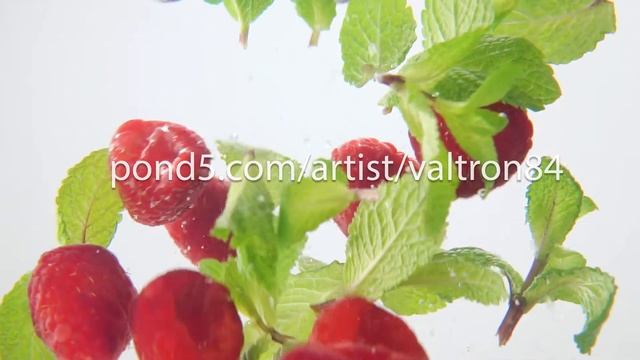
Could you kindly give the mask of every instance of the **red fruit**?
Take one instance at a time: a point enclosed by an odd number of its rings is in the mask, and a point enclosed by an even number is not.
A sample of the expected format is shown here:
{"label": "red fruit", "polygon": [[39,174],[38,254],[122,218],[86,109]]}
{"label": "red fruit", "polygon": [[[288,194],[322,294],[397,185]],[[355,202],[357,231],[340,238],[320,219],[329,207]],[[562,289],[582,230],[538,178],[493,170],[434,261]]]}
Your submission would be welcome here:
{"label": "red fruit", "polygon": [[376,306],[365,299],[352,297],[340,300],[325,306],[321,311],[314,325],[309,342],[333,347],[348,344],[361,345],[367,347],[380,347],[390,351],[404,355],[416,360],[424,360],[428,359],[427,355],[414,334],[402,319]]}
{"label": "red fruit", "polygon": [[[503,103],[496,103],[487,108],[492,111],[505,114],[508,120],[507,126],[498,134],[494,136],[494,141],[498,155],[498,161],[500,165],[500,176],[494,183],[494,189],[506,183],[505,172],[511,177],[517,170],[515,166],[506,166],[505,164],[512,161],[522,163],[532,146],[533,126],[525,110]],[[468,155],[460,146],[449,130],[444,120],[440,114],[436,114],[441,138],[446,148],[452,154],[453,162],[460,157],[468,164],[460,168],[460,172],[467,180],[460,182],[457,191],[457,196],[465,198],[473,196],[484,187],[484,183],[480,167],[475,166],[474,180],[469,180],[471,176],[471,168],[468,163],[471,159]],[[420,144],[414,137],[410,135],[411,143],[418,161],[423,161]]]}
{"label": "red fruit", "polygon": [[57,248],[42,255],[32,275],[28,289],[30,309],[35,330],[38,335],[56,355],[57,359],[117,359],[128,343],[131,337],[129,329],[129,315],[136,291],[129,278],[118,262],[115,256],[105,249],[94,245],[74,245]]}
{"label": "red fruit", "polygon": [[313,344],[308,344],[297,348],[286,354],[283,360],[416,360],[419,358],[414,358],[401,354],[393,352],[383,347],[375,347],[364,345],[352,344],[347,343],[328,346]]}
{"label": "red fruit", "polygon": [[217,219],[221,214],[224,209],[229,188],[229,184],[223,181],[214,178],[206,184],[197,198],[187,211],[180,216],[177,220],[165,226],[171,236],[182,252],[192,263],[197,265],[200,260],[210,258],[216,259],[220,261],[225,261],[229,256],[235,255],[227,242],[209,235]]}
{"label": "red fruit", "polygon": [[294,349],[286,354],[282,360],[349,360],[349,358],[331,349],[331,348],[320,345],[309,344]]}
{"label": "red fruit", "polygon": [[198,360],[202,359],[235,360],[239,358],[243,343],[242,323],[226,288],[206,278],[198,272],[186,270],[176,270],[156,278],[143,289],[135,302],[131,325],[136,351],[141,360]]}
{"label": "red fruit", "polygon": [[[395,146],[389,143],[380,141],[373,138],[363,138],[352,140],[333,150],[332,155],[332,160],[336,162],[341,162],[341,166],[343,170],[349,178],[349,187],[353,189],[370,189],[376,187],[389,178],[392,179],[396,177],[402,167],[404,173],[408,168],[410,163],[416,161],[406,156],[403,152],[397,150]],[[348,228],[359,205],[358,201],[352,203],[348,208],[334,218],[339,227],[345,235],[348,235]],[[385,175],[385,160],[389,162],[387,173]],[[347,160],[354,162],[347,166]]]}
{"label": "red fruit", "polygon": [[[134,220],[147,225],[161,225],[173,221],[186,211],[204,184],[199,178],[208,176],[210,160],[209,151],[201,138],[192,131],[180,125],[162,121],[131,120],[120,126],[112,140],[110,148],[110,163],[117,177],[116,185],[125,206]],[[135,163],[139,161],[137,179],[134,175]],[[128,175],[124,163],[128,165],[130,172]],[[148,179],[140,180],[148,175]]]}

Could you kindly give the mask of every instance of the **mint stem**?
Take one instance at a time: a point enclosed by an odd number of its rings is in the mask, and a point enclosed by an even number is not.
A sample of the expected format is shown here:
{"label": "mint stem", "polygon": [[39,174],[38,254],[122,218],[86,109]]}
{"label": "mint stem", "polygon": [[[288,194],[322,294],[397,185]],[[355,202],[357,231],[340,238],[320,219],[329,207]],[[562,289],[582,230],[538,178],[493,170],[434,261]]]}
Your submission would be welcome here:
{"label": "mint stem", "polygon": [[318,31],[320,30],[314,29],[311,36],[309,43],[309,47],[315,47],[318,45],[320,34],[322,32]]}
{"label": "mint stem", "polygon": [[508,310],[499,327],[497,333],[499,340],[499,345],[502,346],[506,345],[510,339],[517,325],[524,314],[528,312],[531,308],[526,302],[526,298],[522,295],[531,285],[535,279],[544,269],[547,263],[547,257],[541,258],[537,257],[533,262],[521,289],[516,293],[511,295]]}
{"label": "mint stem", "polygon": [[249,24],[242,23],[244,24],[241,25],[241,29],[239,37],[239,41],[241,45],[244,49],[247,49],[248,45],[249,29]]}

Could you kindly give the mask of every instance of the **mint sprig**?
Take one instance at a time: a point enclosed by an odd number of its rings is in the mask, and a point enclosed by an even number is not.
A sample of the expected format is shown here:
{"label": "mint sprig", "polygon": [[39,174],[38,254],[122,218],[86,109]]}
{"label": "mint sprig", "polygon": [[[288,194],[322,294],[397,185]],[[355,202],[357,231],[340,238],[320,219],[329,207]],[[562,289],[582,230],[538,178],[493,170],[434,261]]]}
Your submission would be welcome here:
{"label": "mint sprig", "polygon": [[246,48],[248,44],[249,28],[251,23],[259,17],[273,2],[273,0],[224,0],[224,4],[228,12],[235,20],[239,22],[241,27],[239,39],[242,46]]}
{"label": "mint sprig", "polygon": [[60,188],[56,199],[58,223],[58,240],[62,245],[77,244],[93,244],[107,247],[114,236],[118,224],[122,218],[123,205],[116,190],[112,188],[108,152],[107,148],[92,152],[79,163],[70,169]]}

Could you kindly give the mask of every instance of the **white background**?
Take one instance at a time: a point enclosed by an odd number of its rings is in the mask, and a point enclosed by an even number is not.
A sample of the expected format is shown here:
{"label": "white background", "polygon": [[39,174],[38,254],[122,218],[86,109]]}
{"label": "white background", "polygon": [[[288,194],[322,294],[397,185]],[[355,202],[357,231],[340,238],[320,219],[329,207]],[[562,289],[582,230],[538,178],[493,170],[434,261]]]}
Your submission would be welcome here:
{"label": "white background", "polygon": [[[405,127],[397,113],[384,117],[375,103],[387,90],[374,82],[359,90],[342,81],[338,29],[345,9],[342,5],[332,31],[321,36],[319,49],[306,48],[310,31],[295,14],[291,1],[278,1],[252,26],[248,51],[242,50],[237,42],[238,26],[223,9],[195,0],[164,4],[151,0],[72,1],[0,0],[0,153],[3,159],[0,180],[0,294],[9,290],[15,280],[34,266],[41,252],[56,246],[54,195],[68,168],[93,149],[106,147],[117,125],[130,118],[161,119],[182,123],[199,132],[208,142],[237,135],[242,142],[272,148],[303,160],[308,154],[328,157],[331,148],[353,137],[376,136],[409,150]],[[590,359],[635,359],[640,297],[637,277],[640,227],[637,208],[638,102],[639,86],[638,1],[622,0],[617,3],[620,31],[601,44],[596,52],[575,63],[556,68],[565,96],[543,113],[531,114],[536,126],[534,154],[558,154],[602,209],[579,223],[565,244],[585,254],[591,265],[601,267],[616,277],[620,290],[611,316]],[[499,348],[494,334],[505,307],[486,307],[461,301],[436,314],[412,318],[411,323],[433,359],[580,359],[571,337],[582,328],[583,318],[579,307],[559,303],[539,306],[522,320],[507,348]],[[511,182],[484,201],[478,199],[457,201],[453,207],[446,246],[481,246],[502,256],[526,273],[534,250],[524,218],[524,183]],[[178,267],[188,267],[162,227],[146,228],[125,218],[111,247],[139,288],[162,272]],[[313,235],[306,252],[323,260],[343,259],[345,239],[333,224],[328,224]],[[122,358],[136,358],[130,350]],[[412,1],[418,12],[422,1]]]}

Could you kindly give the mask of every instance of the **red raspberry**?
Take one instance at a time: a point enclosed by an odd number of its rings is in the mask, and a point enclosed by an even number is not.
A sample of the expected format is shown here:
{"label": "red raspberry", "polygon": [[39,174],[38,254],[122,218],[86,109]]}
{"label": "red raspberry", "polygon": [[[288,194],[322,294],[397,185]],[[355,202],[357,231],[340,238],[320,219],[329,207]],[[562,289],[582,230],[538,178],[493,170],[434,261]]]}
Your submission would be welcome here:
{"label": "red raspberry", "polygon": [[206,278],[198,272],[186,270],[176,270],[160,276],[147,285],[141,292],[134,305],[131,328],[137,353],[141,359],[166,360],[172,359],[191,360],[211,359],[224,360],[235,360],[239,358],[243,343],[242,323],[226,288]]}
{"label": "red raspberry", "polygon": [[[332,160],[341,163],[342,168],[349,178],[349,187],[353,189],[370,189],[378,186],[387,179],[386,175],[393,179],[397,176],[402,166],[405,172],[414,160],[409,158],[402,152],[396,149],[395,145],[372,138],[362,138],[352,140],[333,150],[332,155]],[[355,201],[345,210],[334,218],[339,227],[345,235],[348,235],[348,228],[359,205],[359,201]],[[385,166],[383,163],[386,159],[389,163],[388,170],[388,174],[385,174]],[[346,161],[354,162],[347,166]]]}
{"label": "red raspberry", "polygon": [[368,347],[377,347],[384,348],[392,352],[401,354],[416,360],[428,360],[427,355],[414,334],[402,319],[376,306],[365,299],[352,297],[340,300],[325,306],[321,311],[314,325],[309,343],[320,344],[331,347],[338,347],[342,344],[353,344]]}
{"label": "red raspberry", "polygon": [[[112,166],[118,162],[127,163],[132,173],[127,176],[125,167],[116,165],[114,173],[120,178],[128,177],[115,183],[125,206],[134,220],[147,225],[161,225],[173,221],[187,209],[204,184],[199,178],[208,176],[210,159],[209,151],[201,138],[192,131],[180,125],[162,121],[131,120],[120,126],[112,140],[110,150],[110,161]],[[133,176],[136,162],[150,165],[150,177],[144,181],[137,179]],[[138,165],[138,175],[145,178],[148,168],[144,165]],[[167,167],[159,164],[172,164],[171,171],[166,171]],[[178,170],[179,163],[190,163],[191,166],[184,165]],[[189,173],[192,166],[193,174]],[[181,180],[179,174],[186,180]],[[157,174],[159,166],[161,171]]]}
{"label": "red raspberry", "polygon": [[[506,183],[504,174],[508,171],[508,177],[512,176],[517,170],[515,166],[506,166],[505,164],[512,161],[522,163],[532,146],[533,126],[525,110],[503,103],[496,103],[487,108],[492,111],[505,114],[508,120],[508,124],[500,133],[494,136],[494,141],[498,156],[498,161],[500,165],[500,176],[494,183],[494,189]],[[469,180],[471,176],[471,168],[468,164],[471,159],[468,155],[460,146],[447,127],[445,122],[440,114],[436,114],[441,138],[446,148],[451,154],[454,162],[460,157],[468,163],[459,170],[467,180],[460,182],[457,191],[458,197],[466,198],[476,195],[484,186],[480,166],[475,166],[474,180]],[[423,161],[420,143],[410,134],[411,143],[418,161]]]}
{"label": "red raspberry", "polygon": [[230,256],[236,255],[227,242],[209,235],[217,219],[224,210],[229,186],[227,182],[212,178],[204,187],[193,204],[175,221],[165,226],[171,236],[182,252],[192,263],[197,265],[200,260],[210,258],[224,261]]}
{"label": "red raspberry", "polygon": [[416,360],[419,358],[414,358],[401,354],[393,352],[385,348],[346,343],[329,347],[315,344],[309,344],[297,348],[286,354],[283,360]]}
{"label": "red raspberry", "polygon": [[131,307],[136,294],[136,290],[114,255],[104,248],[93,245],[73,245],[58,248],[42,255],[32,275],[28,289],[30,309],[35,330],[38,335],[56,355],[58,359],[117,359],[128,343],[131,337],[128,324]]}

